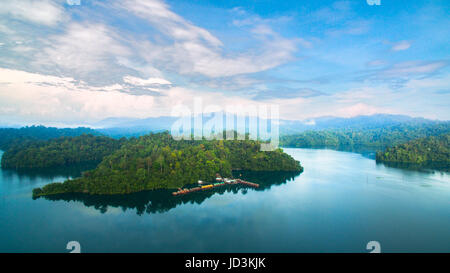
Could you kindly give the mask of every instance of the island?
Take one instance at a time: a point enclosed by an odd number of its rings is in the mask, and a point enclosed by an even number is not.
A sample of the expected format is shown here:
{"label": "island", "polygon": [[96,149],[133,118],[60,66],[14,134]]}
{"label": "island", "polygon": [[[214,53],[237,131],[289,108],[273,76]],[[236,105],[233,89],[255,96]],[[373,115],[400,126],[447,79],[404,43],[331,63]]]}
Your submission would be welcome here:
{"label": "island", "polygon": [[424,165],[431,164],[443,166],[448,169],[450,165],[450,149],[449,145],[450,141],[450,133],[442,134],[442,135],[426,137],[413,140],[403,144],[396,145],[376,154],[376,161],[386,163],[408,163]]}
{"label": "island", "polygon": [[33,198],[50,195],[68,193],[103,194],[103,195],[124,194],[156,189],[176,189],[199,181],[214,181],[217,174],[226,177],[232,177],[232,170],[253,171],[295,171],[300,172],[304,170],[299,162],[279,148],[268,152],[260,151],[261,142],[253,140],[176,140],[167,132],[163,132],[129,139],[116,151],[105,157],[95,169],[83,173],[82,177],[61,182],[52,183],[40,188],[33,189]]}

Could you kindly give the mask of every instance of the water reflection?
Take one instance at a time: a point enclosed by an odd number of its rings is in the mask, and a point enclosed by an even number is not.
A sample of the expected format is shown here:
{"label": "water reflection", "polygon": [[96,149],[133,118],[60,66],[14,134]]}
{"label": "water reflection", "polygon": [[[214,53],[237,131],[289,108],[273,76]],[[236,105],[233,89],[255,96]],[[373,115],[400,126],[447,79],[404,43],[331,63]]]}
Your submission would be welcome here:
{"label": "water reflection", "polygon": [[364,157],[371,159],[375,159],[376,155],[376,151],[384,150],[387,146],[378,146],[356,145],[342,145],[340,146],[319,146],[307,148],[307,149],[311,149],[324,150],[322,149],[330,150],[334,150],[339,151],[356,153],[360,154]]}
{"label": "water reflection", "polygon": [[86,163],[82,163],[69,166],[64,166],[45,168],[21,169],[2,169],[2,175],[4,179],[8,179],[13,177],[17,177],[20,179],[27,179],[31,181],[39,179],[44,179],[53,180],[57,178],[66,177],[80,177],[83,171],[90,170],[96,168],[99,162],[88,162]]}
{"label": "water reflection", "polygon": [[[249,188],[242,185],[228,185],[204,191],[201,191],[179,196],[172,196],[173,190],[158,190],[141,192],[123,195],[105,195],[71,194],[62,194],[42,197],[48,200],[55,201],[63,200],[68,202],[72,201],[81,202],[87,207],[92,207],[102,213],[108,212],[108,207],[118,207],[125,211],[128,209],[135,209],[138,215],[158,213],[166,212],[180,205],[189,203],[194,204],[200,204],[212,196],[216,194],[232,193],[237,194],[242,188],[244,193],[249,190],[262,191],[268,190],[275,185],[280,185],[292,180],[301,173],[299,172],[260,172],[241,171],[234,172],[233,176],[257,183],[261,186],[258,188]],[[197,185],[190,185],[191,187]]]}
{"label": "water reflection", "polygon": [[382,165],[393,168],[397,168],[406,170],[410,170],[422,172],[427,173],[434,173],[434,171],[446,172],[450,172],[450,164],[446,162],[431,162],[420,164],[411,163],[397,162],[378,162],[376,164],[378,165]]}
{"label": "water reflection", "polygon": [[[410,170],[422,172],[427,173],[432,173],[435,171],[450,172],[450,164],[447,162],[430,162],[422,164],[409,163],[399,162],[375,162],[379,165],[383,165],[388,167],[406,170]],[[355,145],[350,146],[346,145],[341,146],[324,146],[309,148],[312,149],[319,149],[317,150],[326,149],[347,152],[357,153],[362,155],[363,157],[376,160],[376,152],[385,150],[389,145],[379,146]]]}

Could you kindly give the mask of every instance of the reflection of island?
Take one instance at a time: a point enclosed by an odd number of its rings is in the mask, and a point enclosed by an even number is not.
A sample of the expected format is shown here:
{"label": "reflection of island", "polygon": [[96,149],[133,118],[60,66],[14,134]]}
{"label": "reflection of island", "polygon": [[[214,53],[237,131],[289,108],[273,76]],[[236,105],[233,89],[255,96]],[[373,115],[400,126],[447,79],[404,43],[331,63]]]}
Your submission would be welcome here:
{"label": "reflection of island", "polygon": [[55,201],[63,200],[68,202],[73,201],[83,202],[85,206],[94,208],[104,214],[110,207],[119,207],[123,210],[132,209],[136,209],[137,214],[141,215],[145,213],[162,213],[174,208],[182,204],[192,203],[199,204],[215,194],[223,194],[227,192],[238,193],[240,189],[262,191],[269,189],[274,185],[280,185],[292,180],[301,173],[299,172],[262,172],[241,171],[232,173],[237,177],[260,184],[260,188],[250,188],[240,185],[229,185],[222,187],[215,188],[210,190],[200,191],[186,195],[176,196],[172,196],[173,190],[160,190],[146,191],[129,194],[113,195],[93,195],[78,193],[72,193],[44,196],[45,199]]}
{"label": "reflection of island", "polygon": [[31,180],[42,179],[54,180],[63,177],[80,177],[83,171],[94,169],[97,166],[99,162],[86,162],[84,163],[74,164],[70,166],[65,166],[44,168],[22,169],[2,169],[2,175],[5,177],[17,176],[20,178],[26,178]]}
{"label": "reflection of island", "polygon": [[383,165],[388,167],[401,169],[417,171],[429,173],[430,172],[438,171],[443,172],[450,172],[450,165],[446,162],[429,162],[418,164],[419,163],[397,162],[378,162],[375,164],[379,165]]}

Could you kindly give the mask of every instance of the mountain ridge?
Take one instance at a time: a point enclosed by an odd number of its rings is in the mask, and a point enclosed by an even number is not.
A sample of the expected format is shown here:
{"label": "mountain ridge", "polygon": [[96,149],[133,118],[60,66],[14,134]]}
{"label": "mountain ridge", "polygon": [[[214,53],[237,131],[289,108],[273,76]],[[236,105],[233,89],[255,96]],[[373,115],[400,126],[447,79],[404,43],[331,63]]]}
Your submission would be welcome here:
{"label": "mountain ridge", "polygon": [[[298,133],[310,130],[318,130],[355,129],[371,129],[403,123],[416,124],[422,124],[441,123],[446,121],[433,120],[420,117],[412,117],[405,115],[378,114],[372,115],[363,115],[347,118],[341,117],[327,116],[310,119],[300,120],[279,120],[280,134],[289,134]],[[108,135],[119,135],[125,133],[129,135],[141,135],[150,132],[156,132],[170,130],[172,125],[179,117],[162,116],[160,117],[155,117],[139,119],[114,117],[107,118],[92,125],[97,128],[96,130]],[[203,116],[203,124],[210,119],[212,115],[208,113],[208,117]],[[270,121],[270,119],[263,119],[257,118],[258,121]],[[245,128],[248,129],[248,123]],[[245,119],[248,121],[248,117]]]}

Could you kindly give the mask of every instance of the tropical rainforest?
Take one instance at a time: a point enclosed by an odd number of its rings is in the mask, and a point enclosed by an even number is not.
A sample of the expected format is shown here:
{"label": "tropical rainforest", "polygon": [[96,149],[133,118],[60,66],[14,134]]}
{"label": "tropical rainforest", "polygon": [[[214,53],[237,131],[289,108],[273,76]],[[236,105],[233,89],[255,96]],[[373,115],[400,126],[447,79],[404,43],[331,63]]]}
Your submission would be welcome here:
{"label": "tropical rainforest", "polygon": [[433,162],[436,163],[445,163],[450,166],[450,133],[437,136],[432,136],[413,140],[403,144],[396,145],[376,154],[376,160],[379,162],[398,162],[407,163],[424,164]]}
{"label": "tropical rainforest", "polygon": [[307,131],[297,134],[282,136],[280,140],[281,146],[288,147],[306,148],[313,147],[332,147],[337,148],[345,146],[368,146],[383,149],[383,148],[400,144],[419,138],[431,136],[435,136],[450,132],[450,122],[442,122],[444,123],[420,124],[422,125],[403,123],[379,128],[360,130],[341,129],[337,130]]}
{"label": "tropical rainforest", "polygon": [[260,151],[261,142],[252,140],[203,140],[199,141],[187,140],[174,140],[169,133],[165,132],[128,139],[118,150],[103,159],[96,169],[82,173],[82,177],[65,181],[61,183],[52,183],[40,188],[33,189],[33,197],[47,195],[65,193],[111,194],[123,194],[147,190],[167,188],[177,188],[198,181],[196,180],[212,181],[217,173],[225,177],[232,176],[232,170],[267,171],[302,171],[303,169],[299,162],[279,149],[269,152]]}
{"label": "tropical rainforest", "polygon": [[12,168],[16,169],[29,168],[41,168],[61,166],[67,166],[73,164],[89,162],[100,162],[105,156],[109,155],[120,148],[120,147],[126,140],[125,138],[118,140],[103,136],[96,136],[89,134],[73,137],[64,136],[49,140],[36,140],[28,139],[12,143],[3,155],[1,162],[2,168]]}
{"label": "tropical rainforest", "polygon": [[79,136],[85,134],[100,135],[100,133],[92,129],[84,127],[72,128],[59,128],[40,126],[26,126],[28,127],[16,128],[0,128],[0,149],[5,151],[12,145],[21,145],[24,141],[39,140],[47,140],[60,137],[69,136]]}

